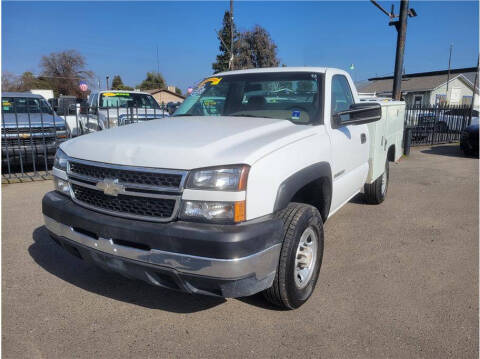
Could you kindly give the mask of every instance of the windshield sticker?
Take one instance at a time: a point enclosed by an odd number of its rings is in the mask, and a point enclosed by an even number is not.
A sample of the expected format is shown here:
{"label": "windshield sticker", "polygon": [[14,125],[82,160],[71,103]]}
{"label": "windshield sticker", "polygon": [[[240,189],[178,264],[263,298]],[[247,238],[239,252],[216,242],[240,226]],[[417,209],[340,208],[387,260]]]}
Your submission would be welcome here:
{"label": "windshield sticker", "polygon": [[207,106],[215,106],[216,104],[217,103],[213,100],[211,99],[207,99],[205,100],[204,101],[204,105]]}
{"label": "windshield sticker", "polygon": [[296,110],[291,112],[293,113],[292,114],[291,119],[294,120],[299,120],[300,118],[300,111]]}
{"label": "windshield sticker", "polygon": [[11,105],[12,107],[12,103],[7,101],[2,101],[3,110],[8,111],[10,108]]}
{"label": "windshield sticker", "polygon": [[103,96],[106,97],[110,97],[125,96],[130,97],[130,94],[128,93],[122,93],[116,92],[118,93],[109,92],[107,93],[103,93]]}
{"label": "windshield sticker", "polygon": [[201,87],[205,85],[207,83],[209,83],[214,86],[219,84],[222,79],[221,77],[211,77],[213,78],[208,78],[202,81],[199,85],[199,87]]}

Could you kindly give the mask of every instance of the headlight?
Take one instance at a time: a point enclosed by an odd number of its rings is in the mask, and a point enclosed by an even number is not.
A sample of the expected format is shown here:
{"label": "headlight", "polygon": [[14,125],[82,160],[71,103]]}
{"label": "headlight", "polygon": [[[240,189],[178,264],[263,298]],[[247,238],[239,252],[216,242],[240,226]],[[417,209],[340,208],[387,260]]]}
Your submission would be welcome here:
{"label": "headlight", "polygon": [[232,166],[217,168],[208,168],[196,170],[191,173],[187,181],[186,188],[195,189],[229,191],[241,191],[245,190],[248,176],[249,166],[243,165],[239,165],[237,166]]}
{"label": "headlight", "polygon": [[217,202],[195,201],[184,201],[183,204],[180,217],[182,219],[223,223],[237,223],[245,221],[246,216],[245,211],[245,201],[233,202]]}
{"label": "headlight", "polygon": [[55,190],[65,195],[70,196],[70,189],[69,184],[67,181],[55,176],[53,178],[54,182],[54,186]]}
{"label": "headlight", "polygon": [[70,196],[70,187],[68,182],[66,173],[67,169],[68,157],[59,147],[56,153],[53,168],[54,166],[54,178],[53,176],[55,190],[65,195]]}
{"label": "headlight", "polygon": [[58,148],[55,155],[55,158],[53,167],[66,172],[67,168],[68,156],[59,148]]}

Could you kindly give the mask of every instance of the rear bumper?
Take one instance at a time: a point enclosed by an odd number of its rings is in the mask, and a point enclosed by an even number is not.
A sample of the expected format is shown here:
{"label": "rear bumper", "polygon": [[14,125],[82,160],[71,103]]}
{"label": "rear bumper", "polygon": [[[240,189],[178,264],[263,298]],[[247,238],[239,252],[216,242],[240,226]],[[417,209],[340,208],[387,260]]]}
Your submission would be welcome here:
{"label": "rear bumper", "polygon": [[54,239],[72,254],[130,278],[141,279],[151,284],[192,293],[215,295],[225,297],[237,297],[251,295],[271,286],[275,275],[281,248],[280,237],[282,225],[280,220],[268,218],[239,225],[214,225],[182,222],[160,223],[153,223],[120,218],[101,214],[79,206],[66,197],[52,191],[44,197],[43,206],[45,225]]}

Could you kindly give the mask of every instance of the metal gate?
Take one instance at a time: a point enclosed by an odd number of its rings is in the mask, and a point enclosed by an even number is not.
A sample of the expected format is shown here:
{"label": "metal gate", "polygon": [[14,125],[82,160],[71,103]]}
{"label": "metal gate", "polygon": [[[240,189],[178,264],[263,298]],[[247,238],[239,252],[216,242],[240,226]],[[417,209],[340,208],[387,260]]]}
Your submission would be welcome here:
{"label": "metal gate", "polygon": [[411,146],[424,145],[429,145],[453,142],[459,142],[462,130],[470,124],[471,106],[468,105],[464,106],[448,105],[442,106],[419,105],[415,106],[407,106],[405,114],[405,129],[410,129],[411,133]]}

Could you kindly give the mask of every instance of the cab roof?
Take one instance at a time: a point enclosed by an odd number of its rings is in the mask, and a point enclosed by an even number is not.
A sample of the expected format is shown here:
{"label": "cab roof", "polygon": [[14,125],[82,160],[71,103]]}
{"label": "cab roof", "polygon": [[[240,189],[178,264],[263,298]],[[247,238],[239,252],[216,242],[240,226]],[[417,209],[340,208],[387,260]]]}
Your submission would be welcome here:
{"label": "cab roof", "polygon": [[308,72],[325,73],[327,69],[342,71],[342,70],[332,68],[322,67],[271,67],[269,68],[260,68],[241,70],[228,71],[215,74],[214,76],[221,76],[238,74],[261,73],[286,72]]}
{"label": "cab roof", "polygon": [[33,98],[37,98],[44,99],[44,97],[40,95],[27,92],[2,92],[2,97],[14,97]]}

